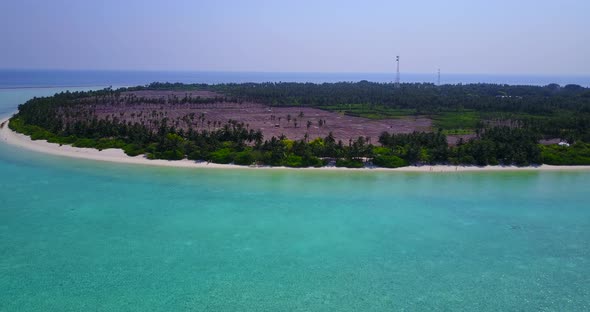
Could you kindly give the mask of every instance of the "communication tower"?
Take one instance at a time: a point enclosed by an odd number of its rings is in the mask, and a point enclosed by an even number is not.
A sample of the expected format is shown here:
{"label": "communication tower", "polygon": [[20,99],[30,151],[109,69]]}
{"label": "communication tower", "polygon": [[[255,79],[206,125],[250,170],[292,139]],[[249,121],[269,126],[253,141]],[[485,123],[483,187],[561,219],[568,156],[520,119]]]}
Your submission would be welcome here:
{"label": "communication tower", "polygon": [[396,56],[396,76],[395,85],[398,89],[400,85],[400,67],[399,69],[400,56]]}

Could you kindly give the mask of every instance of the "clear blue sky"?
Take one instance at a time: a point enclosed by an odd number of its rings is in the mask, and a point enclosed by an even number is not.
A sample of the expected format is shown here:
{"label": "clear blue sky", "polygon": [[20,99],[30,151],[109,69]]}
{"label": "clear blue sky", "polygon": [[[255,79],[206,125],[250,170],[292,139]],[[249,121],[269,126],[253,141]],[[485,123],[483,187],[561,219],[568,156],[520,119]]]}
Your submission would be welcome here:
{"label": "clear blue sky", "polygon": [[385,72],[394,70],[394,55],[401,54],[403,71],[418,73],[435,72],[439,66],[446,73],[538,74],[590,74],[590,0],[535,1],[531,0],[365,1],[330,0],[268,1],[259,0],[241,1],[219,0],[213,1],[85,0],[1,0],[0,5],[0,68],[103,69],[241,71],[362,72]]}

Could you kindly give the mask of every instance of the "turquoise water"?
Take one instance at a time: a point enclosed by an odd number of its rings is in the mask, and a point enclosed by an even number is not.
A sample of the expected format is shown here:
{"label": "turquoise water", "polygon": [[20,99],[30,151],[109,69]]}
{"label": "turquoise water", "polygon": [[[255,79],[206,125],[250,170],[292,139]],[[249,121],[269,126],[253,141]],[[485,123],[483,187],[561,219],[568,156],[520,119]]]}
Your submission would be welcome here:
{"label": "turquoise water", "polygon": [[0,311],[590,311],[590,205],[586,202],[590,183],[590,172],[414,173],[343,172],[183,169],[133,166],[68,159],[23,151],[0,143]]}

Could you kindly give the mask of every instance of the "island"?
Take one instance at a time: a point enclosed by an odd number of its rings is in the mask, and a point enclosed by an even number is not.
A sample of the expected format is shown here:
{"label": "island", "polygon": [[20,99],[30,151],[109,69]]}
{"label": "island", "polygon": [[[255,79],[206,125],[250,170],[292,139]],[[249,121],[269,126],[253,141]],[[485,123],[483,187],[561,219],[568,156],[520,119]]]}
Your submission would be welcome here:
{"label": "island", "polygon": [[411,166],[489,166],[590,165],[590,89],[575,85],[520,86],[496,84],[435,85],[428,83],[395,84],[362,81],[333,83],[245,83],[213,84],[154,83],[144,86],[83,92],[62,92],[49,97],[34,98],[19,106],[18,112],[10,119],[6,128],[28,136],[33,140],[45,140],[52,144],[100,150],[121,149],[127,156],[150,160],[206,163],[264,167],[397,168]]}

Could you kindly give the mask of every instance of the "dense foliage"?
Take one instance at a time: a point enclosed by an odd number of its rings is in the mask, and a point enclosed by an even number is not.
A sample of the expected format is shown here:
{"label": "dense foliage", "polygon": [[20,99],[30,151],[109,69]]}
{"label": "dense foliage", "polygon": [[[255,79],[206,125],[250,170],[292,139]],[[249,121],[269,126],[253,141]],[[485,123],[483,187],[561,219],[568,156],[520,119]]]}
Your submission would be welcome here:
{"label": "dense foliage", "polygon": [[[130,156],[145,154],[148,158],[177,160],[185,158],[219,163],[252,164],[297,167],[322,166],[328,164],[350,167],[360,167],[371,164],[382,167],[399,167],[414,164],[524,165],[547,163],[561,165],[570,164],[590,164],[589,145],[583,142],[590,142],[590,90],[574,85],[562,87],[551,85],[545,87],[480,84],[435,86],[431,84],[405,84],[396,89],[390,84],[363,82],[356,83],[315,84],[303,83],[287,83],[196,85],[154,83],[148,86],[116,90],[107,89],[89,92],[61,93],[51,97],[35,98],[22,105],[9,124],[12,129],[38,139],[80,147],[109,148],[121,148]],[[432,133],[419,132],[404,134],[383,133],[379,138],[379,146],[374,146],[368,138],[362,137],[346,142],[336,141],[332,135],[312,140],[290,140],[285,137],[264,138],[260,130],[249,129],[248,125],[232,120],[214,129],[180,129],[164,115],[156,125],[147,126],[143,124],[122,121],[117,118],[98,119],[86,111],[96,98],[112,95],[122,91],[145,90],[207,90],[221,92],[225,97],[177,99],[178,103],[189,102],[194,104],[251,101],[274,105],[306,105],[376,118],[413,114],[432,114],[440,127]],[[446,135],[450,131],[464,131],[476,133],[475,139],[449,147]],[[578,142],[571,147],[539,146],[539,140],[546,137],[560,138]],[[347,111],[347,107],[358,112]]]}
{"label": "dense foliage", "polygon": [[337,106],[345,104],[362,104],[400,109],[416,109],[421,112],[437,112],[443,110],[471,109],[482,111],[522,112],[531,114],[542,113],[553,113],[561,109],[590,113],[590,90],[577,85],[568,85],[564,87],[554,84],[543,86],[523,86],[492,84],[443,85],[439,86],[428,83],[412,83],[402,84],[397,89],[390,83],[377,83],[362,81],[357,83],[342,82],[317,84],[311,83],[252,83],[207,85],[203,84],[188,85],[184,84],[154,83],[146,87],[139,87],[134,89],[177,90],[210,90],[219,91],[226,95],[238,98],[244,101],[253,101],[271,105],[297,106],[302,105],[318,107],[325,106]]}

